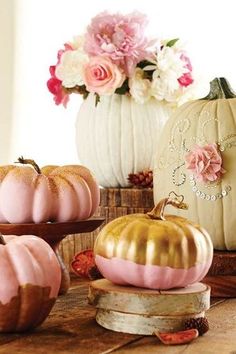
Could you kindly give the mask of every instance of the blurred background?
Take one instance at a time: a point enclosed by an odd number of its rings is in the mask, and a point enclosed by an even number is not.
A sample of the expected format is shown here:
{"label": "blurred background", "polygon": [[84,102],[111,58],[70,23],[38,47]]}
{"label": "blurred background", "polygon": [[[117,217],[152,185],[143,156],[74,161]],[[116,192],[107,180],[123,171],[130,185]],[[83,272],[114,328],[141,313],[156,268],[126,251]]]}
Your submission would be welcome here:
{"label": "blurred background", "polygon": [[186,44],[186,48],[196,72],[205,80],[209,81],[217,76],[225,76],[230,82],[232,86],[236,91],[236,52],[234,47],[235,21],[235,0],[229,0],[215,2],[208,0],[191,1],[187,0],[165,0],[161,1],[145,0],[121,0],[117,1],[103,0],[87,0],[83,1],[73,0],[0,0],[0,45],[1,49],[0,60],[0,164],[13,162],[21,155],[33,158],[41,165],[51,163],[56,164],[77,163],[74,126],[77,112],[82,99],[79,95],[72,95],[67,108],[55,105],[52,96],[47,90],[46,83],[49,77],[49,66],[55,64],[58,49],[62,47],[65,42],[71,40],[75,35],[82,34],[93,16],[104,10],[126,13],[137,10],[147,14],[149,18],[148,34],[155,38],[174,38],[178,37]]}

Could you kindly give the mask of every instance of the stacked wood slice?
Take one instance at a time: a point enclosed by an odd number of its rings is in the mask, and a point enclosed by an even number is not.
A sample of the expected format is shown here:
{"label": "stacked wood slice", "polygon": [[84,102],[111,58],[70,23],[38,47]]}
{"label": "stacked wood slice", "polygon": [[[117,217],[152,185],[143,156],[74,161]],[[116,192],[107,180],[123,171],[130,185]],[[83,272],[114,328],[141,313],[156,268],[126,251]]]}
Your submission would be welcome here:
{"label": "stacked wood slice", "polygon": [[185,288],[164,291],[152,290],[140,288],[119,286],[113,284],[105,279],[102,279],[91,282],[88,295],[89,303],[97,308],[96,321],[102,326],[113,331],[144,335],[152,335],[155,331],[164,332],[175,332],[184,329],[184,322],[190,318],[205,317],[205,312],[210,306],[210,287],[202,283],[196,283]]}

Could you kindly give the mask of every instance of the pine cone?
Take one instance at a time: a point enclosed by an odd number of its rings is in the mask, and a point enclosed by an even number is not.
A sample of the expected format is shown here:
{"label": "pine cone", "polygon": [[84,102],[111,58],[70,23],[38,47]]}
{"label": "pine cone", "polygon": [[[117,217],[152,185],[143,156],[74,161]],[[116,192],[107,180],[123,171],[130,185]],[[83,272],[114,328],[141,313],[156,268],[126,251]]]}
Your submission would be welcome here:
{"label": "pine cone", "polygon": [[94,266],[92,266],[88,271],[88,276],[90,280],[95,280],[103,278],[103,277],[96,265]]}
{"label": "pine cone", "polygon": [[209,330],[209,323],[206,317],[201,317],[197,318],[191,318],[185,321],[185,329],[197,329],[199,333],[199,335],[203,335],[205,333]]}
{"label": "pine cone", "polygon": [[144,188],[153,188],[153,174],[152,170],[144,170],[137,173],[131,173],[128,175],[128,179],[130,183],[134,186]]}

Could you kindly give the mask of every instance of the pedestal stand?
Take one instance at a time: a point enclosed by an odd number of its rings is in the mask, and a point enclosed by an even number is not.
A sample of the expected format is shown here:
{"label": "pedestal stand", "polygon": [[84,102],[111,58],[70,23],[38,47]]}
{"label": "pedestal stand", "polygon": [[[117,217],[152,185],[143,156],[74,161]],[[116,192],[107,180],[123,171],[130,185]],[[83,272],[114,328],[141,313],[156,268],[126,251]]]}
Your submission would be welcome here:
{"label": "pedestal stand", "polygon": [[58,259],[61,268],[62,276],[61,284],[59,294],[64,294],[68,291],[70,284],[70,278],[68,270],[65,265],[59,254],[58,249],[60,242],[64,238],[69,234],[74,234],[78,233],[91,232],[101,225],[105,218],[91,218],[91,219],[80,221],[75,222],[55,223],[45,223],[35,224],[31,223],[27,224],[0,224],[0,232],[4,235],[34,235],[39,237],[43,239],[51,246],[55,253]]}

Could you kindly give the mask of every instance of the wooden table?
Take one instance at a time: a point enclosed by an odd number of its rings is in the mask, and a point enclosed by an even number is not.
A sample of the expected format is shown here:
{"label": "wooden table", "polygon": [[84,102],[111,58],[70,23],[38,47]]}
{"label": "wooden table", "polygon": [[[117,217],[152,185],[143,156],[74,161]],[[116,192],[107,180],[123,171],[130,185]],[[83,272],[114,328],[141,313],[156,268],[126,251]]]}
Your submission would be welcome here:
{"label": "wooden table", "polygon": [[42,325],[32,333],[0,335],[0,353],[13,354],[52,354],[56,353],[65,354],[105,354],[109,353],[130,354],[183,354],[236,354],[236,299],[212,299],[212,306],[208,312],[207,316],[211,326],[211,330],[206,334],[188,345],[174,346],[163,346],[156,337],[146,336],[131,335],[113,332],[100,327],[95,321],[95,309],[87,304],[88,282],[73,278],[69,292],[65,295],[58,298],[57,302],[48,318]]}

